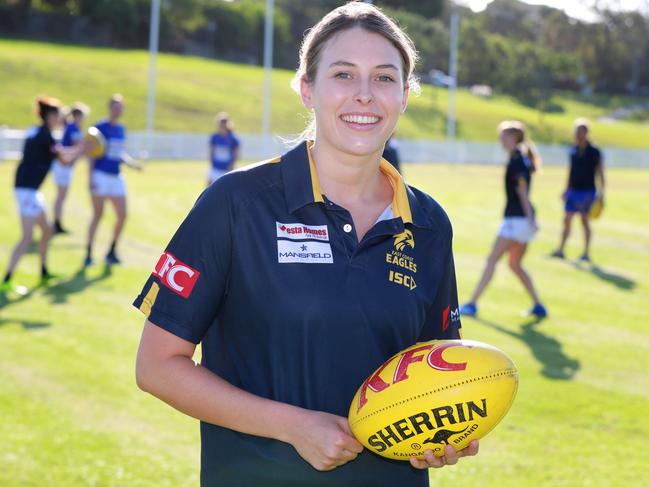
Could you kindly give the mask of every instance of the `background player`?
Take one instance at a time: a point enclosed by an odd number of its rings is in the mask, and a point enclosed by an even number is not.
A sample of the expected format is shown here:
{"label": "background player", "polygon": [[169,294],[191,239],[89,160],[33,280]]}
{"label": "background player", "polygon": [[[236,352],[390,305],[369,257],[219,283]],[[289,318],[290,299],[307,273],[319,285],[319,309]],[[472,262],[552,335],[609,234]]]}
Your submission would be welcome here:
{"label": "background player", "polygon": [[53,161],[57,156],[63,164],[68,164],[81,154],[82,146],[77,146],[66,150],[53,139],[52,132],[61,122],[60,103],[56,98],[40,97],[36,100],[38,115],[41,120],[41,125],[33,128],[27,132],[24,144],[22,159],[17,168],[15,178],[15,195],[21,219],[22,235],[20,240],[13,249],[0,292],[23,289],[18,287],[14,288],[10,283],[12,275],[20,259],[32,242],[33,228],[37,225],[41,231],[41,239],[39,243],[39,253],[41,264],[41,278],[44,282],[53,276],[48,272],[47,261],[47,252],[51,229],[46,216],[44,199],[39,189],[51,167]]}
{"label": "background player", "polygon": [[[588,121],[579,118],[575,123],[575,144],[570,151],[570,169],[567,187],[562,196],[565,203],[565,213],[561,238],[559,248],[551,255],[560,258],[565,258],[564,252],[566,243],[571,231],[572,218],[579,212],[584,232],[584,250],[579,260],[590,262],[590,246],[592,234],[589,217],[589,211],[596,198],[604,198],[605,181],[604,172],[604,164],[600,150],[590,143]],[[599,182],[599,188],[595,185]]]}
{"label": "background player", "polygon": [[217,132],[211,135],[209,145],[209,155],[211,163],[211,168],[207,180],[208,186],[225,174],[234,168],[235,163],[239,157],[239,149],[240,143],[238,139],[234,134],[232,130],[232,124],[227,113],[221,112],[216,116]]}
{"label": "background player", "polygon": [[105,201],[109,200],[113,205],[116,215],[116,220],[113,232],[113,239],[105,258],[106,264],[117,264],[121,262],[116,253],[116,247],[127,216],[126,195],[126,188],[123,176],[120,171],[120,165],[124,163],[133,168],[141,170],[142,166],[125,151],[126,133],[124,126],[119,121],[124,111],[124,101],[122,95],[114,94],[109,101],[109,119],[94,125],[102,134],[106,142],[106,148],[103,156],[97,159],[90,160],[90,186],[93,208],[93,215],[88,231],[87,254],[83,265],[89,266],[93,264],[92,249],[97,228],[103,214]]}
{"label": "background player", "polygon": [[[54,223],[53,234],[68,233],[62,225],[62,217],[63,205],[67,195],[72,176],[75,160],[66,165],[55,159],[52,169],[54,180],[57,187],[57,194],[54,206]],[[77,102],[72,105],[69,116],[71,118],[65,127],[62,142],[63,147],[73,147],[83,145],[83,123],[90,111],[87,105]]]}
{"label": "background player", "polygon": [[506,205],[504,213],[504,219],[480,280],[469,301],[460,308],[461,314],[474,317],[477,313],[477,302],[492,278],[498,261],[505,253],[509,252],[509,266],[522,283],[535,303],[529,314],[542,318],[547,316],[547,311],[541,303],[530,276],[522,266],[522,261],[528,246],[538,229],[534,209],[529,198],[532,175],[540,164],[540,158],[531,147],[531,142],[527,140],[523,124],[517,121],[509,121],[499,124],[500,140],[502,145],[509,154],[505,177]]}

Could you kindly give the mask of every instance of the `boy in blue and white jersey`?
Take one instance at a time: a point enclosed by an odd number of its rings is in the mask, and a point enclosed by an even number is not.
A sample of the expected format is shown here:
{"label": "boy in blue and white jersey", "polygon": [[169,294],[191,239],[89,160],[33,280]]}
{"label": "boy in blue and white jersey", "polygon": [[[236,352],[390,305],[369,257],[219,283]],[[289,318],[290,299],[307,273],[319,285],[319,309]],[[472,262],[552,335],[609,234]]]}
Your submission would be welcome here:
{"label": "boy in blue and white jersey", "polygon": [[222,112],[217,115],[216,119],[218,131],[211,135],[209,145],[209,156],[211,163],[211,168],[207,180],[208,186],[225,174],[234,168],[234,164],[239,157],[239,150],[240,142],[233,132],[231,122],[227,113]]}

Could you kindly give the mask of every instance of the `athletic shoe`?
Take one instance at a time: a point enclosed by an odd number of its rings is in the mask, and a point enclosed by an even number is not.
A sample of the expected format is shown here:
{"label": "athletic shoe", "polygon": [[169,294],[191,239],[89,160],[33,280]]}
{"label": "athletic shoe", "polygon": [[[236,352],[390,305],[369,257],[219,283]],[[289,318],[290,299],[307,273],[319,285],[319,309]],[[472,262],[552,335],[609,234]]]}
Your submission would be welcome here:
{"label": "athletic shoe", "polygon": [[580,262],[589,263],[591,262],[591,260],[588,254],[583,254],[579,259]]}
{"label": "athletic shoe", "polygon": [[533,307],[529,312],[529,314],[534,316],[538,318],[543,318],[547,317],[548,314],[546,309],[542,304],[538,303],[533,306]]}
{"label": "athletic shoe", "polygon": [[477,315],[477,305],[474,303],[466,303],[460,307],[460,314],[466,316],[473,317]]}
{"label": "athletic shoe", "polygon": [[84,267],[89,267],[93,265],[94,265],[94,261],[91,256],[87,256],[84,260]]}
{"label": "athletic shoe", "polygon": [[60,234],[67,234],[70,232],[64,228],[57,222],[53,225],[53,235]]}
{"label": "athletic shoe", "polygon": [[106,255],[105,260],[106,264],[111,265],[117,265],[121,264],[121,261],[117,256],[115,252],[111,252]]}
{"label": "athletic shoe", "polygon": [[562,250],[557,250],[550,254],[551,257],[559,258],[560,259],[564,259],[565,257],[565,256]]}

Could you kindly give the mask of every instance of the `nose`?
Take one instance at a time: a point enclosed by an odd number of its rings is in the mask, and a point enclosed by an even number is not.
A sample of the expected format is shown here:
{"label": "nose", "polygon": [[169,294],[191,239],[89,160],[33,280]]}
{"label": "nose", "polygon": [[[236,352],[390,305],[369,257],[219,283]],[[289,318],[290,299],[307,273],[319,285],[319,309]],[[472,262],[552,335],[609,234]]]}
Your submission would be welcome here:
{"label": "nose", "polygon": [[369,79],[362,79],[359,83],[357,92],[355,98],[355,100],[364,105],[370,104],[373,99],[373,96],[371,87],[371,83]]}

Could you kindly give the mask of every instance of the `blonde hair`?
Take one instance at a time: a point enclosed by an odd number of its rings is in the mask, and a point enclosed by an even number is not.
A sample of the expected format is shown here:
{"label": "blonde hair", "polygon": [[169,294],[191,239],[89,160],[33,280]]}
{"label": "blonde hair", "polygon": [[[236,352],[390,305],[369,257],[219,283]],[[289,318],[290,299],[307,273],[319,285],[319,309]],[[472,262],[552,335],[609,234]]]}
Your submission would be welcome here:
{"label": "blonde hair", "polygon": [[[411,92],[418,93],[420,89],[418,80],[414,74],[414,69],[419,56],[412,41],[408,36],[391,18],[386,15],[376,6],[358,1],[353,1],[331,11],[309,30],[303,40],[299,55],[299,66],[290,85],[299,94],[302,80],[312,83],[315,79],[322,51],[326,42],[338,33],[355,27],[359,27],[369,32],[381,35],[387,40],[398,50],[403,62],[403,70],[402,74],[404,86],[408,87]],[[312,116],[308,126],[298,139],[314,138],[315,134],[315,122]]]}
{"label": "blonde hair", "polygon": [[588,133],[589,129],[589,120],[585,118],[579,117],[581,118],[577,118],[574,122],[574,129],[576,130],[583,127]]}
{"label": "blonde hair", "polygon": [[109,101],[109,107],[117,103],[122,103],[124,102],[124,98],[122,94],[116,93],[112,95]]}
{"label": "blonde hair", "polygon": [[232,131],[233,126],[228,113],[226,112],[219,112],[215,117],[214,122],[220,124],[221,122],[225,122],[226,123],[226,127],[228,131]]}
{"label": "blonde hair", "polygon": [[502,121],[498,126],[498,130],[499,134],[506,133],[513,135],[517,145],[517,149],[526,157],[530,160],[532,167],[532,171],[535,172],[539,170],[542,164],[542,160],[532,141],[526,134],[526,130],[524,125],[522,122],[515,120]]}

